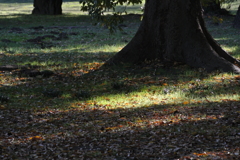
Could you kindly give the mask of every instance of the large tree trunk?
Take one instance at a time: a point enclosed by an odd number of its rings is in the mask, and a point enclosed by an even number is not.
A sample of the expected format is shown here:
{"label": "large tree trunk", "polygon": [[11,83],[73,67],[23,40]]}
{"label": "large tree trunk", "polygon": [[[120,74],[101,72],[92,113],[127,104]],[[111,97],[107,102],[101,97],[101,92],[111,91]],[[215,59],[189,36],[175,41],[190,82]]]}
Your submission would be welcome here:
{"label": "large tree trunk", "polygon": [[34,8],[32,12],[32,14],[40,14],[44,15],[42,14],[53,15],[57,15],[62,14],[62,10],[61,6],[62,4],[62,0],[34,0]]}
{"label": "large tree trunk", "polygon": [[233,26],[236,28],[240,28],[240,4],[238,8],[238,9],[234,22]]}
{"label": "large tree trunk", "polygon": [[105,64],[135,63],[140,63],[146,60],[153,60],[158,59],[164,62],[183,62],[193,67],[206,69],[207,71],[218,70],[234,72],[240,73],[240,69],[235,65],[240,65],[240,62],[231,56],[222,49],[207,31],[202,15],[202,8],[199,0],[146,0],[144,16],[143,20],[136,34],[129,44],[113,57]]}

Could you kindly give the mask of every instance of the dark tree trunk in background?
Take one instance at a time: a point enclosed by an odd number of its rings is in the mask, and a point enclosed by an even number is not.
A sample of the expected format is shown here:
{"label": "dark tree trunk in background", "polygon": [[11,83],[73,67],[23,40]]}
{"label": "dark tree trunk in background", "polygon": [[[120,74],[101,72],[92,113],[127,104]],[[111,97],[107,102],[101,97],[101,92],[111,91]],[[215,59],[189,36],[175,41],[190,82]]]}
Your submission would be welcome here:
{"label": "dark tree trunk in background", "polygon": [[34,0],[34,5],[33,3],[34,8],[32,12],[32,14],[38,14],[45,15],[43,14],[52,15],[58,15],[62,14],[62,0]]}
{"label": "dark tree trunk in background", "polygon": [[240,4],[238,8],[238,9],[234,22],[233,27],[238,28],[240,28]]}
{"label": "dark tree trunk in background", "polygon": [[206,69],[207,71],[220,70],[230,72],[236,72],[240,73],[240,68],[235,65],[240,65],[240,62],[225,52],[207,31],[202,15],[202,8],[199,0],[146,0],[144,17],[140,26],[136,34],[126,47],[125,47],[105,64],[137,63],[140,63],[146,60],[153,60],[158,59],[164,62],[183,62],[193,67]]}
{"label": "dark tree trunk in background", "polygon": [[205,14],[206,13],[217,13],[221,10],[221,6],[219,2],[220,1],[212,0],[208,0],[203,6]]}

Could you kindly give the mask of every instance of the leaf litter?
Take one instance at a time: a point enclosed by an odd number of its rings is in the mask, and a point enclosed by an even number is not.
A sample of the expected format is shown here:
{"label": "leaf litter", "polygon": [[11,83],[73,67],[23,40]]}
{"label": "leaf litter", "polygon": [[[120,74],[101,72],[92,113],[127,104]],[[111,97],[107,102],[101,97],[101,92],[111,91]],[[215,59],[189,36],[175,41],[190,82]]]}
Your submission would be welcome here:
{"label": "leaf litter", "polygon": [[240,122],[239,103],[235,102],[229,102],[221,104],[207,106],[181,106],[175,107],[175,112],[168,109],[162,109],[158,107],[154,107],[128,110],[124,109],[108,110],[103,107],[95,106],[91,108],[80,109],[82,107],[65,110],[52,109],[44,110],[33,110],[11,109],[3,108],[0,110],[1,120],[1,159],[19,158],[23,159],[30,158],[50,158],[69,159],[73,158],[122,159],[143,159],[147,158],[152,159],[202,159],[206,158],[217,159],[237,159],[239,156],[240,131],[239,126]]}

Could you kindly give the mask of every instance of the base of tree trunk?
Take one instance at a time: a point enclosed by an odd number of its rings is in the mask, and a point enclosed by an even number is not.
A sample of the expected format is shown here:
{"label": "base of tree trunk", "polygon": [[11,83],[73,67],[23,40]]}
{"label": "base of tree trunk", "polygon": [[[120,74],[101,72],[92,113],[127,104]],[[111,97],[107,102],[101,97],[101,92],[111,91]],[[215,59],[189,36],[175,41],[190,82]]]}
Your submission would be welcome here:
{"label": "base of tree trunk", "polygon": [[238,28],[240,28],[240,6],[239,4],[238,10],[236,16],[234,20],[233,27]]}
{"label": "base of tree trunk", "polygon": [[34,8],[32,12],[32,14],[49,15],[58,15],[62,14],[62,0],[34,0]]}
{"label": "base of tree trunk", "polygon": [[147,0],[145,6],[144,18],[136,34],[130,42],[129,44],[113,57],[105,63],[108,64],[135,63],[141,63],[147,60],[155,60],[157,59],[163,62],[181,62],[196,68],[203,68],[208,71],[219,70],[227,72],[233,72],[240,73],[240,62],[223,50],[207,31],[202,15],[202,8],[199,0],[156,0]]}

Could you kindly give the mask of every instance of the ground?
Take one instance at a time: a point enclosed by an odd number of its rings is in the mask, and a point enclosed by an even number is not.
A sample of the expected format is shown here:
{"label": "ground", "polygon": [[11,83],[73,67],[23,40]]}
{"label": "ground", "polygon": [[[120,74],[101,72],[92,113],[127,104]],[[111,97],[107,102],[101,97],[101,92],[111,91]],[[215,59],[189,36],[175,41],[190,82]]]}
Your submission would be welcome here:
{"label": "ground", "polygon": [[[194,69],[187,66],[177,64],[171,68],[154,63],[147,62],[139,66],[126,65],[122,68],[115,67],[99,69],[103,63],[127,44],[136,31],[140,21],[139,16],[129,15],[124,23],[124,31],[112,35],[102,26],[93,26],[90,18],[86,16],[66,13],[62,16],[33,16],[24,14],[6,15],[5,11],[0,16],[1,30],[0,47],[0,131],[0,159],[51,159],[55,158],[62,159],[95,159],[232,159],[239,159],[240,150],[239,146],[240,132],[240,79],[239,75],[216,72],[208,73],[200,69]],[[240,59],[239,36],[240,31],[231,27],[233,17],[218,17],[222,23],[215,24],[216,17],[205,16],[208,28],[211,33],[221,46],[235,57]],[[69,12],[73,2],[63,4],[68,6]],[[7,6],[14,7],[12,3],[3,3]],[[28,8],[32,4],[20,4]],[[40,73],[51,73],[47,77]]]}

